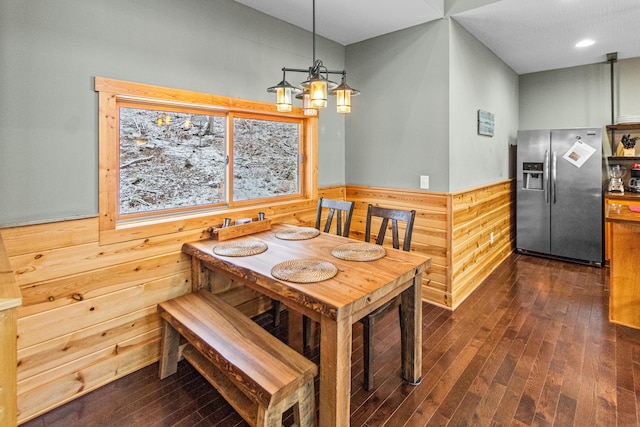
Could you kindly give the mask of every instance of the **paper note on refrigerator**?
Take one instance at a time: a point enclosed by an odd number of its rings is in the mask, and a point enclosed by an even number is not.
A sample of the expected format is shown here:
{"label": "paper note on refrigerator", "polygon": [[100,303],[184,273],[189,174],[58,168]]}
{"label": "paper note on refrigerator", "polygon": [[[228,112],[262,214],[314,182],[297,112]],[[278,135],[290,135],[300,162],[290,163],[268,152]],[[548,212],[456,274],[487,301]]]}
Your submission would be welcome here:
{"label": "paper note on refrigerator", "polygon": [[575,166],[579,168],[596,152],[596,149],[578,139],[574,144],[563,156],[563,160],[564,159]]}

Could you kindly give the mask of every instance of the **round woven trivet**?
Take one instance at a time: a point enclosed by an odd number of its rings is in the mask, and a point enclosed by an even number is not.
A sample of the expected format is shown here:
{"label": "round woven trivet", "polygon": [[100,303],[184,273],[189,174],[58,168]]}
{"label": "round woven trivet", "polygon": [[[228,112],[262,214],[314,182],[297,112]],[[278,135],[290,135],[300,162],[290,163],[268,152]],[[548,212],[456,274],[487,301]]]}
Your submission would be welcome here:
{"label": "round woven trivet", "polygon": [[291,282],[300,283],[313,283],[323,281],[332,278],[337,274],[338,270],[336,266],[330,262],[317,259],[297,259],[279,263],[272,268],[271,273],[275,278]]}
{"label": "round woven trivet", "polygon": [[213,252],[218,255],[235,257],[255,255],[266,251],[268,247],[264,242],[246,240],[248,241],[231,241],[218,244],[213,248]]}
{"label": "round woven trivet", "polygon": [[335,257],[343,260],[354,261],[371,261],[383,258],[386,254],[385,249],[379,245],[368,243],[355,242],[353,243],[346,243],[336,247],[331,250],[331,254]]}
{"label": "round woven trivet", "polygon": [[320,231],[314,228],[310,227],[298,227],[294,228],[283,230],[276,232],[275,236],[280,239],[285,240],[304,240],[313,238],[319,235]]}

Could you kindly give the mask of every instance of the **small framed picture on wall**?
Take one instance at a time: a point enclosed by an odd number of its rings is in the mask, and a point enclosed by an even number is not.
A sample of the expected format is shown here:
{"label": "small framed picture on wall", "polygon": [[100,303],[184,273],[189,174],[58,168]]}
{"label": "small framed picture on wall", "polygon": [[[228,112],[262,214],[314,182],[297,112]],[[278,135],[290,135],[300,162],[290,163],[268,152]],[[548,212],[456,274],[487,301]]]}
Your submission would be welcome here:
{"label": "small framed picture on wall", "polygon": [[494,133],[494,114],[482,110],[478,110],[477,114],[478,134],[492,137]]}

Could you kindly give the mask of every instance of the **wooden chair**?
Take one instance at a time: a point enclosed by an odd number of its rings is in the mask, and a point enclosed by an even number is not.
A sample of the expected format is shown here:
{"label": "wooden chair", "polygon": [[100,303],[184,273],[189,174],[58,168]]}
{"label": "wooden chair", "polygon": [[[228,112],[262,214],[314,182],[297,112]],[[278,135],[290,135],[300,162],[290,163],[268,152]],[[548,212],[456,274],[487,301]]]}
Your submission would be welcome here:
{"label": "wooden chair", "polygon": [[[381,222],[375,243],[379,245],[383,245],[389,221],[391,221],[392,241],[393,248],[400,249],[399,230],[398,222],[401,221],[405,223],[405,230],[402,245],[402,250],[406,251],[410,251],[411,240],[416,211],[412,210],[409,211],[380,207],[369,204],[367,213],[365,235],[365,241],[370,243],[371,237],[372,222],[374,218],[380,218]],[[367,391],[373,389],[373,345],[374,325],[387,314],[395,309],[401,314],[402,307],[400,304],[400,296],[377,309],[360,320],[363,325],[364,370],[364,386]]]}
{"label": "wooden chair", "polygon": [[[319,198],[317,207],[315,228],[326,233],[330,233],[334,215],[336,218],[336,234],[345,237],[349,236],[350,225],[354,208],[354,202]],[[326,219],[325,224],[323,229],[321,229],[322,215],[324,209],[329,209]]]}
{"label": "wooden chair", "polygon": [[[336,225],[334,229],[336,234],[344,237],[348,237],[354,208],[354,202],[330,199],[320,197],[318,201],[316,216],[316,221],[315,228],[329,234],[332,228],[333,219],[336,218]],[[313,335],[311,330],[312,326],[311,319],[303,315],[303,343],[305,347],[309,347],[311,339]],[[324,227],[322,228],[322,222],[323,212],[327,212],[325,220]]]}

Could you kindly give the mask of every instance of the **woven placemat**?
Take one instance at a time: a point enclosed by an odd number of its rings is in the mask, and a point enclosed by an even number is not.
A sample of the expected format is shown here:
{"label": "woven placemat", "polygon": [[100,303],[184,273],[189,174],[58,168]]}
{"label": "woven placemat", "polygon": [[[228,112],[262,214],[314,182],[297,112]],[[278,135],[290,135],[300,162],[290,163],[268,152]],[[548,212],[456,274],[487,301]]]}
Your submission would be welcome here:
{"label": "woven placemat", "polygon": [[383,258],[386,254],[385,249],[379,245],[364,242],[356,242],[352,243],[346,243],[336,247],[331,250],[331,254],[335,257],[343,260],[354,261],[371,261]]}
{"label": "woven placemat", "polygon": [[279,263],[272,268],[271,273],[274,277],[279,279],[297,283],[313,283],[323,281],[334,277],[338,271],[337,267],[331,262],[317,259],[296,259]]}
{"label": "woven placemat", "polygon": [[268,247],[266,243],[259,241],[244,240],[246,241],[231,241],[220,243],[213,247],[213,252],[218,255],[235,257],[255,255],[266,251]]}
{"label": "woven placemat", "polygon": [[296,227],[276,232],[275,236],[280,239],[285,240],[303,240],[310,239],[316,237],[320,234],[320,231],[314,228],[310,227]]}

